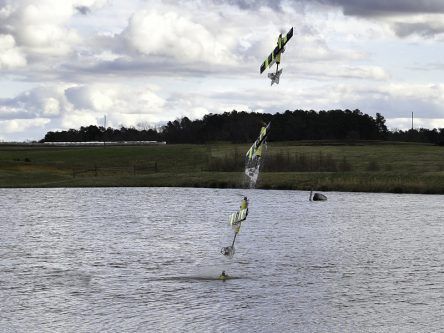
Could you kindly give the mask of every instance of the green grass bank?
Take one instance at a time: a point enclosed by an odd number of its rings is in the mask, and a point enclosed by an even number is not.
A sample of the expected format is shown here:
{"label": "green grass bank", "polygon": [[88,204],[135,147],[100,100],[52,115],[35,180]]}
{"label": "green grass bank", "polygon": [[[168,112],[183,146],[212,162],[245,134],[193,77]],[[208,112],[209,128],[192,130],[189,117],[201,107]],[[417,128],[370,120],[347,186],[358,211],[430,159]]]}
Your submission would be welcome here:
{"label": "green grass bank", "polygon": [[[243,172],[243,157],[250,145],[217,143],[205,145],[177,145],[58,147],[39,145],[32,146],[22,145],[0,145],[0,187],[6,188],[23,187],[65,187],[144,186],[205,187],[237,188],[245,186]],[[267,189],[291,189],[308,190],[312,187],[317,190],[328,191],[346,191],[444,194],[444,147],[420,144],[376,142],[362,142],[351,144],[344,144],[340,142],[269,142],[263,170],[256,187]]]}

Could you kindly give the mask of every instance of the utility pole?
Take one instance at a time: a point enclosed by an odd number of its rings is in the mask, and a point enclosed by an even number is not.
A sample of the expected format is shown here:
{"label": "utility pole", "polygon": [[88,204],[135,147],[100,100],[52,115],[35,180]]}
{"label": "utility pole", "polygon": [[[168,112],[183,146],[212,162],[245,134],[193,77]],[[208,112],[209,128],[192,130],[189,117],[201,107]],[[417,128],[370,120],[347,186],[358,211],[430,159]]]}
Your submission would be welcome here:
{"label": "utility pole", "polygon": [[104,115],[104,129],[103,138],[104,146],[106,145],[105,141],[107,140],[105,140],[106,130],[106,115]]}
{"label": "utility pole", "polygon": [[412,127],[411,128],[413,132],[413,127],[414,129],[413,124],[413,116],[414,118],[413,113],[412,111],[412,118],[411,122],[412,126],[411,124]]}

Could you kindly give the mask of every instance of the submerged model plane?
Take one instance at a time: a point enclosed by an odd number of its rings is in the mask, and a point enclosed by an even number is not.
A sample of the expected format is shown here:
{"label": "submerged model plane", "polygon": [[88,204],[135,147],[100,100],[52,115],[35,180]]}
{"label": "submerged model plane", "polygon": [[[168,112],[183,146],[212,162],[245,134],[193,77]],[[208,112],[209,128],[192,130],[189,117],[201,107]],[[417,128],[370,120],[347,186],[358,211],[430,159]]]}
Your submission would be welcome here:
{"label": "submerged model plane", "polygon": [[276,62],[276,73],[268,73],[268,76],[271,80],[271,85],[275,84],[273,83],[279,84],[280,75],[282,74],[282,69],[279,70],[279,66],[281,59],[281,54],[285,51],[284,47],[293,35],[293,26],[285,36],[279,35],[277,45],[273,51],[269,55],[262,64],[260,68],[261,75],[267,68],[271,68]]}

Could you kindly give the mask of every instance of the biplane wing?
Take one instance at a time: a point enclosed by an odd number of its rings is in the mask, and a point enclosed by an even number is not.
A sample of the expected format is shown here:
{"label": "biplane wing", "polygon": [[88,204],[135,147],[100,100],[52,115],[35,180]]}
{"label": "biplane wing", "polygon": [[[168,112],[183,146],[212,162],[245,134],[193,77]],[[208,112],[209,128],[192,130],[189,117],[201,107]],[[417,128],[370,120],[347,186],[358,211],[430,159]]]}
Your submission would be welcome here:
{"label": "biplane wing", "polygon": [[273,51],[269,55],[262,64],[260,68],[260,72],[261,74],[269,67],[273,65],[276,61],[280,62],[280,56],[284,49],[284,47],[289,40],[290,40],[293,35],[293,26],[283,38],[280,34],[278,41],[278,44]]}

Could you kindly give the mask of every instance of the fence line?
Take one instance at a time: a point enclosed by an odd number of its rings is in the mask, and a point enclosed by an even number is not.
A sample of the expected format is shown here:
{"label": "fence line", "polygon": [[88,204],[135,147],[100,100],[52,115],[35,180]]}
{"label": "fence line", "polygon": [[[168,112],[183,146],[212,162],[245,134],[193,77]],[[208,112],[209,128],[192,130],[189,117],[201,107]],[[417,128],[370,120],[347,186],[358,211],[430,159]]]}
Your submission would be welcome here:
{"label": "fence line", "polygon": [[139,165],[135,164],[131,166],[104,167],[100,167],[96,165],[92,168],[81,169],[79,168],[72,168],[72,174],[73,178],[80,175],[91,173],[96,177],[100,174],[102,175],[123,174],[127,174],[135,176],[141,174],[154,173],[158,173],[158,166],[157,162],[153,162],[152,164],[148,165]]}

